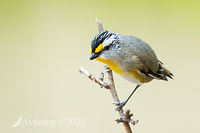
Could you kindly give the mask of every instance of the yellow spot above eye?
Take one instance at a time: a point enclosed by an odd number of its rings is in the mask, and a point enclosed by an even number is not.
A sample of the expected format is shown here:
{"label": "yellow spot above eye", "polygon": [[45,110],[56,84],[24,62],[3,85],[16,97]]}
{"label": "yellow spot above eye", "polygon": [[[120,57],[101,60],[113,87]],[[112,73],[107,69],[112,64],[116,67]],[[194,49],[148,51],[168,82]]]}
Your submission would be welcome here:
{"label": "yellow spot above eye", "polygon": [[103,44],[102,43],[100,44],[99,45],[95,50],[95,54],[96,53],[100,52],[103,48]]}
{"label": "yellow spot above eye", "polygon": [[90,53],[92,53],[92,49],[90,45]]}

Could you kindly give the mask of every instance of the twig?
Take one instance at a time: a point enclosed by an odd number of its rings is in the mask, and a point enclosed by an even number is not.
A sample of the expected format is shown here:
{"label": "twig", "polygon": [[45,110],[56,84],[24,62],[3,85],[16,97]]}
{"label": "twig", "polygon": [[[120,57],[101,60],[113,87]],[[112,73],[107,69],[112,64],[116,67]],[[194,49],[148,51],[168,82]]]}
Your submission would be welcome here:
{"label": "twig", "polygon": [[120,119],[115,120],[119,123],[122,122],[126,122],[130,123],[134,125],[138,123],[138,120],[135,121],[130,118],[134,115],[131,113],[130,112],[129,108],[127,111],[126,109],[123,113],[122,117],[120,117]]}
{"label": "twig", "polygon": [[84,74],[90,79],[100,85],[100,86],[105,88],[108,89],[110,88],[110,86],[102,80],[97,78],[91,74],[86,70],[82,67],[80,67],[79,72]]}
{"label": "twig", "polygon": [[[114,100],[114,102],[120,102],[120,101],[117,94],[115,87],[114,80],[112,72],[112,71],[106,64],[105,68],[106,67],[108,75],[108,79],[110,84],[109,83],[110,87],[110,91],[112,96]],[[121,120],[123,120],[122,122],[125,129],[127,133],[132,133],[130,126],[128,122],[128,121],[122,119],[124,118],[124,112],[122,108],[119,110],[118,110],[120,117]]]}
{"label": "twig", "polygon": [[96,17],[96,21],[99,32],[102,31],[103,31],[103,26],[101,20],[98,20]]}
{"label": "twig", "polygon": [[103,81],[104,77],[104,73],[102,72],[101,71],[99,78],[99,80]]}
{"label": "twig", "polygon": [[[113,75],[112,71],[106,64],[105,67],[106,71],[108,74],[108,78],[109,82],[107,83],[103,81],[104,75],[103,73],[100,74],[100,78],[97,78],[84,69],[85,68],[80,67],[79,71],[84,74],[91,80],[95,82],[101,86],[102,87],[109,89],[114,100],[114,102],[120,102],[120,101],[117,94],[115,87]],[[115,120],[119,123],[123,123],[123,125],[126,131],[126,133],[132,133],[129,123],[133,124],[134,125],[139,121],[135,121],[130,118],[134,115],[133,114],[129,112],[131,111],[129,109],[124,111],[125,110],[122,109],[118,110],[120,117],[120,119]],[[97,20],[97,18],[96,17],[96,21],[98,28],[99,32],[103,30],[103,27],[101,21]]]}
{"label": "twig", "polygon": [[[112,70],[106,65],[105,64],[106,71],[107,69],[109,83],[110,87],[110,91],[112,96],[114,100],[114,102],[120,102],[119,98],[116,91],[114,81]],[[132,133],[129,123],[127,121],[123,121],[123,124],[125,129],[127,133]],[[98,28],[99,32],[103,30],[103,28],[101,20],[98,21],[96,17],[96,21]],[[119,112],[120,117],[123,117],[124,112],[123,109],[121,109],[117,112]]]}

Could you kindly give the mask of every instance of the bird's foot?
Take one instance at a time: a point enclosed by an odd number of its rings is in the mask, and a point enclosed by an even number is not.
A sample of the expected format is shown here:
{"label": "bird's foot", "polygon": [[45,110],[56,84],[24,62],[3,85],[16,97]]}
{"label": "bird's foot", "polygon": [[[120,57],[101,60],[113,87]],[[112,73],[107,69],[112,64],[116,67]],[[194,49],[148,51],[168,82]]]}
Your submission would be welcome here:
{"label": "bird's foot", "polygon": [[116,111],[118,111],[123,108],[124,105],[125,107],[126,102],[125,101],[121,102],[114,102],[112,103],[116,105]]}

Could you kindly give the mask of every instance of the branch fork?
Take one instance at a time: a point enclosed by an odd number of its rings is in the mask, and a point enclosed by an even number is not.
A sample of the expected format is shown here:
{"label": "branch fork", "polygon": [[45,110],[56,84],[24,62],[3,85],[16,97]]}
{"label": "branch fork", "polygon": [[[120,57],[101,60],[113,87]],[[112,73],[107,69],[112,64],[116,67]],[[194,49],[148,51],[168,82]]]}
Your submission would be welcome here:
{"label": "branch fork", "polygon": [[[104,82],[103,80],[104,78],[104,74],[105,73],[101,72],[99,78],[97,78],[86,70],[85,68],[81,67],[80,66],[79,72],[85,75],[91,80],[96,83],[100,85],[101,88],[112,89],[109,80],[108,82]],[[118,111],[123,113],[120,113],[120,118],[115,120],[117,123],[132,123],[130,124],[134,125],[138,123],[138,120],[134,121],[134,120],[130,118],[134,115],[131,112],[130,114],[130,109],[125,109],[124,111],[121,109]],[[106,65],[105,66],[106,72],[109,73],[113,71]],[[118,106],[115,103],[116,107]],[[113,94],[116,95],[118,94]],[[120,100],[115,100],[118,101]]]}
{"label": "branch fork", "polygon": [[134,120],[130,118],[134,115],[131,113],[130,114],[130,109],[128,109],[124,111],[122,117],[121,115],[120,119],[116,119],[117,124],[118,123],[123,122],[132,123],[130,124],[134,125],[138,123],[138,120],[134,121]]}
{"label": "branch fork", "polygon": [[79,72],[85,75],[91,80],[96,83],[100,85],[101,88],[103,88],[103,87],[107,89],[111,88],[110,87],[109,84],[103,81],[104,73],[103,72],[101,73],[99,78],[97,78],[86,70],[85,68],[81,67],[79,68]]}

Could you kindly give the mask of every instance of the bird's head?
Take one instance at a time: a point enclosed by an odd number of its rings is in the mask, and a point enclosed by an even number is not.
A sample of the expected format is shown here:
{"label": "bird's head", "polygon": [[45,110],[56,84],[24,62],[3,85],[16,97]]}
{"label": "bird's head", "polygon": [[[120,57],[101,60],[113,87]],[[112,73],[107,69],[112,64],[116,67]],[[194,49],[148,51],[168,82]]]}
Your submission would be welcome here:
{"label": "bird's head", "polygon": [[108,53],[111,48],[111,47],[114,43],[115,38],[116,40],[115,36],[116,38],[116,33],[110,32],[106,30],[102,30],[104,31],[99,32],[94,38],[91,43],[91,45],[90,50],[91,54],[89,59],[92,60],[99,57],[100,56],[104,54]]}

